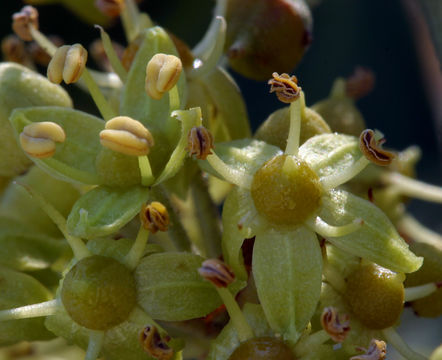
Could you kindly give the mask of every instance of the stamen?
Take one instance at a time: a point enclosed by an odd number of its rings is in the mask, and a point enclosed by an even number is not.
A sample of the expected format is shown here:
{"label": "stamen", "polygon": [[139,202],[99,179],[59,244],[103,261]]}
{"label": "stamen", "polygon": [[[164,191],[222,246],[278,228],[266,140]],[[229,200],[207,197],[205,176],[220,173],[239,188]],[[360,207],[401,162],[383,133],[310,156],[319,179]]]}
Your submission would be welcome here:
{"label": "stamen", "polygon": [[149,186],[153,184],[155,180],[155,179],[153,175],[150,163],[148,156],[139,156],[138,159],[138,163],[140,171],[141,177],[141,184],[144,186]]}
{"label": "stamen", "polygon": [[362,171],[370,162],[365,156],[361,156],[361,158],[356,161],[353,165],[333,174],[321,178],[320,181],[325,191],[327,191],[337,187],[345,183],[354,177]]}
{"label": "stamen", "polygon": [[161,337],[156,327],[148,325],[144,328],[140,334],[139,340],[145,352],[156,359],[161,360],[169,360],[173,358],[174,352]]}
{"label": "stamen", "polygon": [[379,140],[376,139],[374,130],[369,129],[365,129],[361,134],[359,140],[359,146],[361,151],[367,159],[377,165],[384,166],[390,165],[393,160],[396,156],[394,153],[385,150],[380,147],[386,141],[383,138]]}
{"label": "stamen", "polygon": [[54,156],[56,149],[56,143],[63,143],[66,138],[65,132],[61,126],[53,122],[35,122],[37,123],[32,123],[24,127],[19,137],[21,147],[29,156],[39,158],[48,158]]}
{"label": "stamen", "polygon": [[404,341],[393,327],[389,327],[391,328],[383,329],[382,332],[383,336],[386,338],[387,342],[391,344],[402,356],[408,360],[423,360],[427,359],[427,358],[413,351]]}
{"label": "stamen", "polygon": [[411,215],[405,215],[397,222],[397,227],[399,231],[404,233],[416,241],[429,244],[437,248],[442,247],[442,236],[439,234],[429,229],[424,226]]}
{"label": "stamen", "polygon": [[318,216],[317,215],[314,219],[310,219],[306,221],[307,226],[308,226],[313,230],[325,238],[330,237],[338,237],[342,236],[347,235],[360,229],[364,222],[362,219],[358,218],[351,223],[345,225],[339,226],[334,226],[330,225]]}
{"label": "stamen", "polygon": [[397,190],[402,194],[415,198],[419,199],[433,202],[438,203],[442,203],[442,189],[441,187],[425,183],[408,177],[396,172],[386,172],[381,175],[381,181],[387,184],[394,185]]}
{"label": "stamen", "polygon": [[208,280],[214,285],[226,308],[237,332],[240,342],[245,341],[254,337],[253,331],[247,321],[238,304],[229,290],[226,286],[234,281],[234,275],[232,270],[224,263],[216,259],[212,259],[204,261],[199,271],[200,275],[207,280]]}
{"label": "stamen", "polygon": [[250,190],[253,179],[251,175],[236,169],[232,168],[219,158],[213,150],[212,154],[207,156],[207,160],[212,167],[227,181],[242,188]]}
{"label": "stamen", "polygon": [[372,339],[371,341],[368,349],[360,348],[358,348],[358,350],[367,352],[364,354],[351,357],[350,360],[384,360],[386,357],[386,344],[385,342],[380,340]]}
{"label": "stamen", "polygon": [[442,282],[438,282],[440,283],[430,283],[418,286],[405,288],[405,292],[404,301],[408,302],[423,298],[433,293],[441,287],[442,287]]}
{"label": "stamen", "polygon": [[321,318],[321,324],[324,330],[328,333],[332,340],[339,343],[344,341],[350,329],[349,315],[345,314],[338,314],[336,309],[332,307],[326,307],[323,311]]}
{"label": "stamen", "polygon": [[202,126],[197,126],[199,127],[194,127],[189,131],[187,139],[188,146],[187,148],[190,156],[195,155],[196,159],[205,160],[208,155],[212,154],[211,150],[214,148],[213,139],[212,135],[206,128]]}
{"label": "stamen", "polygon": [[31,318],[42,317],[47,316],[54,315],[56,311],[60,308],[61,304],[57,299],[55,299],[46,302],[24,306],[12,309],[4,310],[0,310],[0,322],[3,321]]}
{"label": "stamen", "polygon": [[290,155],[297,155],[299,148],[300,136],[301,122],[302,110],[305,106],[304,99],[304,95],[302,91],[300,95],[301,99],[295,101],[290,104],[290,121],[289,134],[287,140],[287,145],[285,150],[285,154]]}
{"label": "stamen", "polygon": [[65,219],[52,204],[48,203],[43,197],[42,195],[36,192],[31,188],[23,184],[17,182],[15,183],[23,188],[36,200],[38,204],[42,209],[51,219],[55,223],[66,239],[74,254],[74,257],[78,260],[80,260],[91,255],[89,250],[81,239],[73,236],[68,233]]}
{"label": "stamen", "polygon": [[149,234],[149,230],[145,229],[143,225],[141,225],[138,232],[136,239],[134,243],[124,259],[124,264],[131,270],[135,269],[144,253],[145,248],[148,241]]}
{"label": "stamen", "polygon": [[84,360],[96,360],[98,357],[103,346],[104,339],[105,335],[105,331],[99,331],[89,330],[89,341],[87,350],[85,356]]}
{"label": "stamen", "polygon": [[300,96],[301,88],[297,84],[297,80],[296,76],[289,76],[288,74],[284,73],[280,75],[275,72],[272,74],[273,78],[268,81],[268,84],[271,85],[270,92],[271,93],[275,92],[278,99],[282,102],[287,103],[291,103],[297,100]]}
{"label": "stamen", "polygon": [[147,230],[154,234],[158,231],[162,231],[164,232],[168,230],[169,222],[170,222],[169,215],[166,207],[161,203],[157,201],[154,201],[149,204],[143,207],[140,213],[140,218],[142,226]]}

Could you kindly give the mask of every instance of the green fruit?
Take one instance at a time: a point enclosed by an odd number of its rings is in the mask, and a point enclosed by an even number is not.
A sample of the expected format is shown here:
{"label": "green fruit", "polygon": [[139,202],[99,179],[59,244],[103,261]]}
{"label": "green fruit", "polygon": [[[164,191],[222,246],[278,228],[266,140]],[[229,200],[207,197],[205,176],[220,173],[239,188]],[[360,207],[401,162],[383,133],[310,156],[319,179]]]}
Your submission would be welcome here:
{"label": "green fruit", "polygon": [[64,307],[73,320],[80,325],[93,330],[107,330],[121,323],[126,320],[136,304],[136,290],[134,277],[128,268],[112,258],[102,256],[94,255],[81,260],[69,270],[65,278],[62,286],[61,297]]}
{"label": "green fruit", "polygon": [[261,337],[250,339],[240,344],[238,348],[231,355],[228,360],[296,360],[293,352],[288,345],[284,342],[282,340],[270,337]]}
{"label": "green fruit", "polygon": [[393,326],[398,320],[402,312],[404,297],[404,287],[403,285],[404,275],[400,273],[396,273],[372,263],[370,264],[361,266],[347,278],[347,286],[345,294],[345,298],[352,311],[354,317],[358,319],[362,324],[371,329],[384,329]]}

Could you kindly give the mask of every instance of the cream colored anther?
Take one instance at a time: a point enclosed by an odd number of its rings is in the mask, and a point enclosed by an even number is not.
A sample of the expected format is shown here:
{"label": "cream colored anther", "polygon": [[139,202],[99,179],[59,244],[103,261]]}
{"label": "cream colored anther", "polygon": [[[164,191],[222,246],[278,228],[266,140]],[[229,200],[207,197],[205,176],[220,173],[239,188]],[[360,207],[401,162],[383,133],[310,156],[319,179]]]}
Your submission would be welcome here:
{"label": "cream colored anther", "polygon": [[67,45],[59,47],[50,62],[47,69],[47,77],[51,82],[59,84],[63,79],[68,84],[78,81],[84,71],[88,55],[86,49],[80,44],[75,44],[71,46]]}
{"label": "cream colored anther", "polygon": [[147,155],[154,144],[154,140],[148,129],[144,127],[144,125],[138,121],[126,116],[119,116],[108,121],[105,126],[105,130],[100,132],[100,141],[102,145],[114,151],[129,155],[138,156]]}
{"label": "cream colored anther", "polygon": [[159,54],[154,55],[147,65],[146,70],[145,89],[147,94],[154,99],[158,100],[161,99],[164,93],[172,89],[177,83],[182,70],[182,64],[180,59],[176,56],[159,53]]}
{"label": "cream colored anther", "polygon": [[61,143],[65,141],[66,137],[64,130],[60,125],[52,122],[38,122],[25,126],[19,138],[22,149],[30,156],[38,158],[46,158],[50,157],[55,153],[56,147],[56,142]]}

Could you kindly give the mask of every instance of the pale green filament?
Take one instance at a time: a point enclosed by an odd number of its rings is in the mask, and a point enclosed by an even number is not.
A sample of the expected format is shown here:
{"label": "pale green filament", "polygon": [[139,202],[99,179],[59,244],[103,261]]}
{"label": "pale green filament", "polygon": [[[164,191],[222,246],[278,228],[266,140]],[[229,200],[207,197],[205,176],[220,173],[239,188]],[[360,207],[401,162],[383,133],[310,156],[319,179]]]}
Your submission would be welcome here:
{"label": "pale green filament", "polygon": [[405,288],[405,292],[404,301],[407,302],[416,300],[427,296],[430,295],[435,292],[438,288],[436,283],[430,283],[422,285],[413,287],[411,287]]}
{"label": "pale green filament", "polygon": [[24,306],[12,309],[4,310],[0,310],[0,321],[4,321],[21,319],[41,317],[47,316],[54,315],[57,310],[62,306],[59,301],[55,299],[46,302]]}
{"label": "pale green filament", "polygon": [[152,185],[155,179],[154,178],[151,167],[150,162],[147,156],[143,155],[138,157],[138,162],[141,175],[141,182],[143,186],[148,186]]}
{"label": "pale green filament", "polygon": [[407,345],[394,328],[390,327],[391,328],[383,329],[382,332],[388,343],[392,345],[402,356],[408,360],[426,360],[427,358],[415,352]]}
{"label": "pale green filament", "polygon": [[108,34],[104,30],[101,26],[95,24],[95,27],[99,29],[103,45],[105,52],[114,71],[118,75],[122,82],[126,82],[127,78],[127,71],[123,66],[113,46],[110,38]]}
{"label": "pale green filament", "polygon": [[89,330],[89,341],[87,351],[84,360],[96,360],[98,357],[102,348],[104,339],[105,333],[104,331],[97,331]]}
{"label": "pale green filament", "polygon": [[347,235],[360,229],[363,224],[363,220],[358,218],[351,223],[345,225],[339,226],[334,226],[330,225],[323,220],[318,216],[313,219],[306,220],[306,225],[310,227],[314,231],[324,237],[338,237]]}
{"label": "pale green filament", "polygon": [[208,155],[206,159],[209,163],[225,180],[242,188],[250,190],[253,178],[253,177],[244,172],[240,171],[241,170],[234,169],[229,166],[220,159],[212,149],[212,154]]}
{"label": "pale green filament", "polygon": [[370,162],[365,156],[361,156],[353,165],[339,171],[335,172],[331,175],[327,176],[321,178],[320,181],[325,191],[328,191],[341,185],[345,183],[350,180],[362,171]]}
{"label": "pale green filament", "polygon": [[416,241],[422,243],[426,243],[436,247],[442,247],[442,236],[439,234],[429,229],[424,226],[418,221],[410,215],[405,215],[399,220],[397,225],[398,229],[406,234]]}
{"label": "pale green filament", "polygon": [[43,34],[32,25],[29,25],[29,29],[32,37],[37,44],[43,49],[52,57],[53,57],[57,49],[57,46],[56,46]]}
{"label": "pale green filament", "polygon": [[144,253],[148,239],[149,235],[149,231],[144,228],[143,224],[141,224],[135,241],[130,250],[126,256],[124,260],[125,265],[131,270],[135,269]]}
{"label": "pale green filament", "polygon": [[180,98],[177,85],[176,85],[172,87],[172,88],[169,92],[169,100],[170,112],[177,110],[180,108]]}
{"label": "pale green filament", "polygon": [[442,203],[442,188],[434,185],[427,184],[423,182],[408,177],[396,172],[385,172],[381,177],[381,179],[384,183],[394,185],[396,190],[402,194],[415,198],[419,199],[438,203]]}
{"label": "pale green filament", "polygon": [[298,153],[300,140],[301,118],[301,113],[302,105],[304,101],[304,95],[302,91],[301,92],[300,98],[294,101],[290,105],[290,126],[286,149],[285,150],[285,154],[292,155],[296,156]]}
{"label": "pale green filament", "polygon": [[226,288],[222,288],[216,287],[216,289],[226,307],[227,311],[234,326],[238,334],[240,342],[243,342],[254,337],[253,331],[230,291]]}

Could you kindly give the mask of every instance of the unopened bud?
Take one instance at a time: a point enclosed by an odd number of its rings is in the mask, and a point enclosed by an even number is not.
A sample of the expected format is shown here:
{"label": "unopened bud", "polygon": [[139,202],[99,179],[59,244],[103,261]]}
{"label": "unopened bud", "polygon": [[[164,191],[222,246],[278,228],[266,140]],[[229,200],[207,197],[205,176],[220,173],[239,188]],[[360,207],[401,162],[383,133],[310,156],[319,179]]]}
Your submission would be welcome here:
{"label": "unopened bud", "polygon": [[211,133],[203,126],[194,127],[189,131],[188,136],[188,149],[190,156],[195,155],[197,159],[206,160],[207,156],[211,154],[211,149],[214,147],[213,142],[213,137]]}
{"label": "unopened bud", "polygon": [[167,231],[170,221],[168,212],[166,207],[161,203],[155,201],[143,207],[140,213],[140,219],[142,224],[144,228],[148,230],[152,233],[156,233],[158,231]]}
{"label": "unopened bud", "polygon": [[210,259],[202,262],[202,267],[198,269],[199,274],[205,279],[209,281],[217,287],[221,288],[221,287],[225,288],[235,280],[235,276],[233,272],[229,266],[220,260],[216,259]]}
{"label": "unopened bud", "polygon": [[123,9],[125,4],[124,0],[96,0],[95,2],[95,6],[104,14],[110,17],[116,17],[120,15]]}
{"label": "unopened bud", "polygon": [[50,157],[55,153],[56,147],[56,142],[61,143],[65,141],[66,136],[62,127],[56,123],[50,122],[37,122],[25,126],[19,138],[20,139],[20,143],[24,151],[30,156],[38,158],[46,158]]}
{"label": "unopened bud", "polygon": [[182,64],[180,59],[176,56],[159,53],[159,54],[154,55],[147,65],[146,70],[145,89],[148,95],[154,99],[158,100],[161,99],[164,93],[172,89],[177,83],[182,70]]}
{"label": "unopened bud", "polygon": [[290,103],[298,99],[301,92],[301,88],[297,84],[298,80],[297,80],[296,76],[289,76],[288,74],[284,73],[280,75],[275,72],[272,74],[273,78],[268,81],[268,84],[271,85],[270,92],[271,93],[275,92],[277,96],[280,101],[286,103]]}
{"label": "unopened bud", "polygon": [[87,50],[80,44],[75,44],[71,46],[67,45],[59,47],[48,65],[47,74],[48,78],[51,82],[59,84],[63,79],[68,84],[78,81],[84,71],[87,59]]}
{"label": "unopened bud", "polygon": [[4,60],[13,62],[21,64],[25,64],[28,59],[28,55],[25,48],[23,41],[17,36],[12,34],[7,36],[2,40],[1,44],[1,48]]}
{"label": "unopened bud", "polygon": [[161,337],[156,327],[154,326],[146,326],[140,334],[140,342],[145,352],[154,358],[158,360],[171,360],[174,354],[173,349],[171,349]]}
{"label": "unopened bud", "polygon": [[13,20],[12,28],[15,33],[23,40],[28,41],[32,41],[33,39],[30,29],[30,26],[33,26],[37,30],[39,26],[38,19],[38,13],[37,9],[31,6],[25,6],[19,11],[21,12],[14,13],[12,18]]}
{"label": "unopened bud", "polygon": [[100,132],[100,141],[102,145],[114,151],[128,155],[137,156],[147,155],[154,144],[154,140],[148,129],[140,122],[129,117],[123,116],[119,116],[107,121],[104,130]]}
{"label": "unopened bud", "polygon": [[330,336],[332,340],[339,343],[344,341],[347,335],[350,330],[349,321],[349,317],[347,314],[341,315],[338,314],[336,309],[332,307],[326,307],[323,311],[321,318],[321,324],[323,328]]}
{"label": "unopened bud", "polygon": [[364,156],[369,160],[375,164],[382,166],[386,166],[390,164],[395,157],[394,153],[387,151],[381,148],[381,146],[385,141],[385,139],[377,140],[375,138],[375,134],[373,130],[367,129],[360,134],[359,143],[360,149]]}
{"label": "unopened bud", "polygon": [[349,359],[352,360],[384,360],[386,357],[386,344],[385,342],[380,340],[372,339],[371,341],[368,349],[362,348],[358,348],[358,350],[363,351],[365,351],[365,354],[354,356]]}

